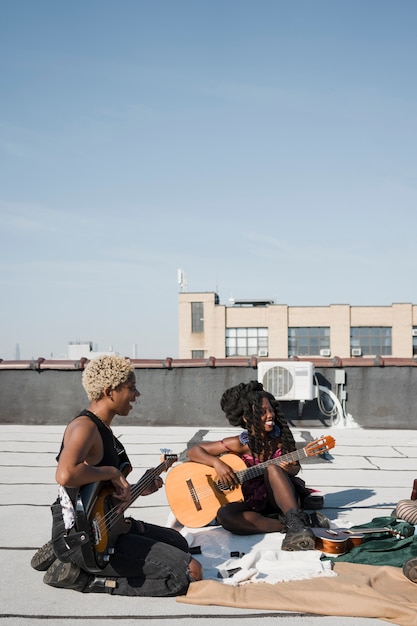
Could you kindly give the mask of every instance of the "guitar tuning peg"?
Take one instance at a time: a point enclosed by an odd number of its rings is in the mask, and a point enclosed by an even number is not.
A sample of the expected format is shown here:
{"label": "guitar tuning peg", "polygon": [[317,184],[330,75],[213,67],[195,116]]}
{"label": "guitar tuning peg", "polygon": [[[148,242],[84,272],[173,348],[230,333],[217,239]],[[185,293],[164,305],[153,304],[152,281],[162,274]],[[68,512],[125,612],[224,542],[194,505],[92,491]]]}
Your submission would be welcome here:
{"label": "guitar tuning peg", "polygon": [[168,454],[172,453],[172,449],[168,448],[160,448],[160,452],[163,454]]}

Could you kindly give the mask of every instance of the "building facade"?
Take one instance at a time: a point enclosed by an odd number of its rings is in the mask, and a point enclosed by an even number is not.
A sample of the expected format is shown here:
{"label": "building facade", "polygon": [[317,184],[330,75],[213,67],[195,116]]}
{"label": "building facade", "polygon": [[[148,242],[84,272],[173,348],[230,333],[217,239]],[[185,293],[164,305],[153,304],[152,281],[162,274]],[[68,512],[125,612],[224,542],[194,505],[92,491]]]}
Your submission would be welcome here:
{"label": "building facade", "polygon": [[389,306],[351,306],[347,304],[334,304],[326,306],[292,306],[277,304],[270,300],[236,300],[226,305],[220,304],[218,295],[213,292],[181,292],[179,296],[179,359],[250,357],[254,356],[275,358],[308,357],[333,357],[348,358],[352,357],[387,356],[398,358],[411,358],[417,355],[417,306],[409,303],[395,303]]}

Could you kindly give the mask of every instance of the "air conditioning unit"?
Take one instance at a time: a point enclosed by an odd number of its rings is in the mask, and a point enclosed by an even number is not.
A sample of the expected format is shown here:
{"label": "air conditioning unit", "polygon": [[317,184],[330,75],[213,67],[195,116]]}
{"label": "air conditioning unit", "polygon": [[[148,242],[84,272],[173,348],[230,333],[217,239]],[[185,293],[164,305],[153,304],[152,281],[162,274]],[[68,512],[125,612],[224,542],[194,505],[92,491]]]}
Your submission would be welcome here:
{"label": "air conditioning unit", "polygon": [[285,401],[296,400],[311,400],[315,398],[315,393],[313,381],[314,373],[314,367],[312,362],[262,362],[258,363],[258,381],[262,383],[265,390],[272,394],[276,399]]}
{"label": "air conditioning unit", "polygon": [[261,357],[267,357],[268,355],[268,349],[264,348],[260,348],[258,351],[258,356]]}
{"label": "air conditioning unit", "polygon": [[360,348],[353,348],[351,351],[351,355],[354,356],[361,356],[362,354],[362,349]]}
{"label": "air conditioning unit", "polygon": [[412,336],[415,337],[417,336],[417,328],[414,328],[412,331]]}
{"label": "air conditioning unit", "polygon": [[320,352],[320,356],[325,357],[330,357],[331,355],[331,350],[329,349],[321,349]]}

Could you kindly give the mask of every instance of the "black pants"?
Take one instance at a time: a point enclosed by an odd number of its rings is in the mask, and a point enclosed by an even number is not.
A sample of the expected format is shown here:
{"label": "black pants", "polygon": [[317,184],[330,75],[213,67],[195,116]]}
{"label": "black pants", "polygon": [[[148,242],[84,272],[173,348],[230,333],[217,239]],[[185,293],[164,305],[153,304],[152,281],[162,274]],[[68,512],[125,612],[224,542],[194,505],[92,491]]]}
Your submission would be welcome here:
{"label": "black pants", "polygon": [[[162,597],[182,595],[186,593],[190,582],[189,571],[189,564],[192,557],[188,551],[188,544],[180,533],[172,529],[142,522],[131,519],[131,527],[129,532],[120,536],[116,542],[114,554],[110,558],[109,564],[103,570],[100,575],[115,578],[117,586],[108,592],[115,595],[138,596],[155,596]],[[53,518],[52,539],[54,550],[58,558],[65,562],[73,562],[88,572],[82,553],[81,547],[76,545],[68,549],[68,543],[65,539],[65,532],[60,503],[56,502],[52,507]],[[92,576],[97,575],[96,571]]]}

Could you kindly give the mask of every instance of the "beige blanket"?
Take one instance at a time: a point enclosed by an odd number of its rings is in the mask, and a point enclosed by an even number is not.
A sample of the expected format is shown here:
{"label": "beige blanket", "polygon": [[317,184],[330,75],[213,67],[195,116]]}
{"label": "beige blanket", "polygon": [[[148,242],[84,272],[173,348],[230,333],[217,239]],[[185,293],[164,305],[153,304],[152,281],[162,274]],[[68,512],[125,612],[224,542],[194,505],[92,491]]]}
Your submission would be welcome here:
{"label": "beige blanket", "polygon": [[406,580],[400,568],[386,566],[380,567],[340,562],[335,564],[334,571],[339,575],[328,578],[317,578],[273,584],[261,583],[238,586],[225,585],[213,580],[205,580],[191,584],[186,596],[177,597],[178,602],[200,605],[212,605],[258,609],[278,610],[332,616],[341,616],[379,618],[400,626],[417,626],[417,585]]}

